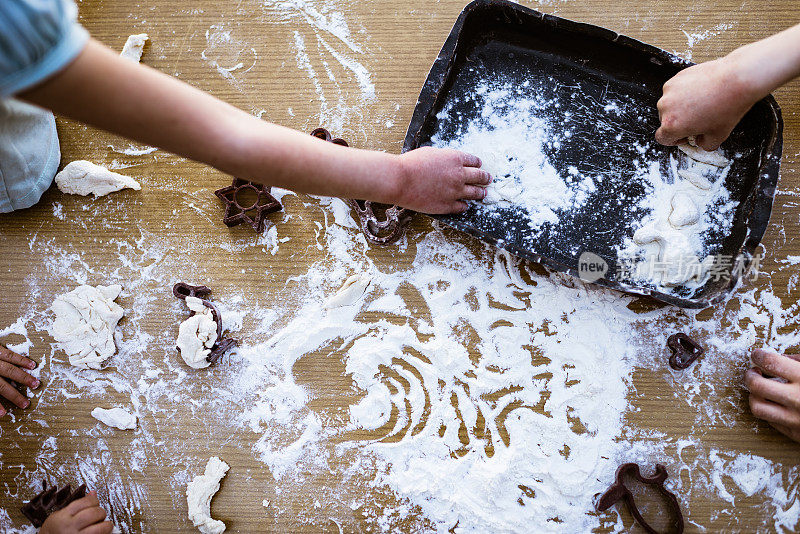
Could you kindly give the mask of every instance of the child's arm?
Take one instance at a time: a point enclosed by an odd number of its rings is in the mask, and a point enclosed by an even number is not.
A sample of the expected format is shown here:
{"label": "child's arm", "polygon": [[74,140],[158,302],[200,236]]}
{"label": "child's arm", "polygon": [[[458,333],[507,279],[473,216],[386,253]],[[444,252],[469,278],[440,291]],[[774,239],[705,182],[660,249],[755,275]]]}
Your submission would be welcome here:
{"label": "child's arm", "polygon": [[212,166],[237,177],[306,193],[369,200],[399,205],[427,213],[462,211],[467,206],[462,200],[483,200],[490,175],[480,169],[480,159],[456,151],[425,148],[400,156],[371,151],[344,148],[289,129],[262,121],[201,91],[153,69],[127,61],[95,41],[90,41],[79,56],[62,71],[20,95],[24,99],[80,121]]}
{"label": "child's arm", "polygon": [[656,134],[657,141],[666,145],[675,145],[690,136],[695,136],[699,146],[707,150],[715,150],[727,139],[733,129],[754,104],[782,85],[800,75],[800,24],[771,37],[742,47],[722,58],[685,69],[679,73],[664,85],[663,96],[658,103],[661,125]]}
{"label": "child's arm", "polygon": [[[753,414],[757,417],[766,421],[777,430],[793,440],[800,442],[800,355],[780,355],[769,351],[758,349],[752,353],[751,359],[755,367],[746,372],[745,385],[750,393],[749,403]],[[767,378],[763,375],[780,379],[781,381]]]}
{"label": "child's arm", "polygon": [[104,520],[107,514],[100,506],[96,494],[93,490],[86,496],[71,503],[66,507],[50,515],[40,529],[39,534],[111,534],[113,527],[112,523]]}
{"label": "child's arm", "polygon": [[[26,369],[33,370],[36,366],[35,362],[23,356],[17,354],[0,344],[0,396],[22,409],[27,408],[30,404],[29,400],[7,381],[10,380],[33,389],[38,388],[40,381],[22,369]],[[0,405],[0,417],[6,415],[6,409]]]}

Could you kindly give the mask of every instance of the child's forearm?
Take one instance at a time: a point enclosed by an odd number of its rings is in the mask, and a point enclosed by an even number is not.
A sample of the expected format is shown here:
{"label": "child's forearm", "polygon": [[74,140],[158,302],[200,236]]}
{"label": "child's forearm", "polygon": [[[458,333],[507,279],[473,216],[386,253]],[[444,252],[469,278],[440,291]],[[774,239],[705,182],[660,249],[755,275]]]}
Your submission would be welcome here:
{"label": "child's forearm", "polygon": [[742,47],[730,53],[724,60],[730,64],[732,74],[738,81],[750,98],[754,102],[766,96],[776,89],[800,75],[800,24],[762,40]]}
{"label": "child's forearm", "polygon": [[27,100],[77,120],[212,166],[238,177],[304,192],[333,196],[361,198],[394,203],[403,179],[403,170],[398,157],[387,154],[339,147],[289,129],[262,121],[199,90],[155,70],[120,59],[116,54],[91,40],[77,60],[60,73],[20,96]]}

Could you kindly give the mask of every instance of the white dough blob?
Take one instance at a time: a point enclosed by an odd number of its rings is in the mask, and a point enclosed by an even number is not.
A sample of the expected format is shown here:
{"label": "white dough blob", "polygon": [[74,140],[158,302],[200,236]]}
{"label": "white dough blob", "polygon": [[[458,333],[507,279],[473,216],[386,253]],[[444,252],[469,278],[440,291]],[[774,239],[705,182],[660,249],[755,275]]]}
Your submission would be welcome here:
{"label": "white dough blob", "polygon": [[210,507],[211,499],[220,487],[220,482],[229,469],[229,465],[217,457],[211,457],[207,464],[203,475],[196,476],[188,485],[186,492],[188,507],[188,515],[193,524],[204,534],[222,534],[226,528],[225,524],[221,521],[213,519],[210,514]]}
{"label": "white dough blob", "polygon": [[127,40],[120,55],[121,57],[136,63],[140,62],[144,47],[146,42],[149,38],[148,34],[144,33],[138,34],[130,35]]}
{"label": "white dough blob", "polygon": [[688,143],[678,145],[678,148],[692,160],[715,166],[721,168],[726,168],[731,162],[719,151],[707,151],[692,144],[691,141]]}
{"label": "white dough blob", "polygon": [[108,426],[117,428],[121,430],[128,430],[135,429],[137,425],[137,420],[136,416],[121,408],[104,409],[99,407],[92,409],[91,416]]}
{"label": "white dough blob", "polygon": [[49,331],[50,335],[55,339],[61,349],[68,355],[70,364],[80,368],[100,369],[102,363],[116,353],[116,346],[114,340],[114,329],[124,314],[124,309],[114,302],[122,290],[121,285],[99,286],[95,287],[82,285],[70,292],[57,297],[51,307],[56,317]]}
{"label": "white dough blob", "polygon": [[362,297],[371,283],[371,279],[365,274],[356,274],[349,277],[338,291],[332,297],[328,299],[324,305],[324,309],[330,309],[340,307],[353,305],[357,303]]}
{"label": "white dough blob", "polygon": [[[654,191],[648,197],[650,215],[643,220],[643,224],[634,234],[630,243],[620,251],[620,257],[636,258],[633,278],[668,288],[691,285],[699,286],[704,283],[715,263],[714,256],[704,253],[702,235],[715,225],[730,225],[736,202],[732,201],[723,183],[730,169],[730,162],[718,152],[708,152],[690,143],[679,147],[689,158],[681,163],[685,168],[678,169],[679,162],[671,157],[670,161],[675,179],[670,184],[654,166],[648,178]],[[717,212],[717,218],[712,218],[711,212]],[[708,177],[715,177],[713,183]]]}
{"label": "white dough blob", "polygon": [[56,184],[63,193],[87,196],[91,194],[97,197],[104,196],[122,189],[129,188],[135,190],[141,190],[141,185],[134,179],[111,171],[103,167],[84,160],[78,160],[68,164],[55,177]]}
{"label": "white dough blob", "polygon": [[196,313],[184,321],[179,328],[179,333],[176,344],[185,363],[195,369],[207,368],[210,364],[207,358],[217,339],[217,326],[210,308],[206,307],[200,298],[189,296],[185,301],[190,310]]}

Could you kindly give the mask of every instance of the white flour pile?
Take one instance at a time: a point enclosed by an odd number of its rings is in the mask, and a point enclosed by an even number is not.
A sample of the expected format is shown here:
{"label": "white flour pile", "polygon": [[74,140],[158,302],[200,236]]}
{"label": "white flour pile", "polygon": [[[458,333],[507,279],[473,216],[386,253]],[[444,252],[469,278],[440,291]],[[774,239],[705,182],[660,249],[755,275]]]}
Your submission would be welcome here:
{"label": "white flour pile", "polygon": [[[465,129],[460,128],[445,135],[440,129],[431,139],[433,146],[460,150],[481,157],[483,168],[492,174],[494,181],[487,189],[487,196],[482,203],[489,208],[519,206],[527,210],[530,229],[536,231],[542,224],[558,222],[558,210],[579,208],[596,186],[591,177],[561,177],[548,159],[544,148],[556,142],[549,131],[548,121],[539,117],[543,106],[538,98],[528,95],[532,92],[527,81],[521,87],[503,83],[490,84],[483,82],[477,86],[473,96],[481,112],[480,117],[469,121]],[[441,121],[447,121],[459,112],[453,111],[457,102],[451,100],[436,117]]]}

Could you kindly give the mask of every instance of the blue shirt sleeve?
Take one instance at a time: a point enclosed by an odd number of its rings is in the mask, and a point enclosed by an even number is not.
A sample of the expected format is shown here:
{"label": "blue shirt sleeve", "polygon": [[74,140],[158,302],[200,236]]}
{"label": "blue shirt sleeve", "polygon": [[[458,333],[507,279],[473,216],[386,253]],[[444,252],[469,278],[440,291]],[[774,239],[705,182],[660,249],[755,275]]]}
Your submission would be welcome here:
{"label": "blue shirt sleeve", "polygon": [[89,34],[76,22],[77,10],[72,0],[0,0],[0,98],[7,97],[36,85],[65,67],[78,55],[85,45]]}

